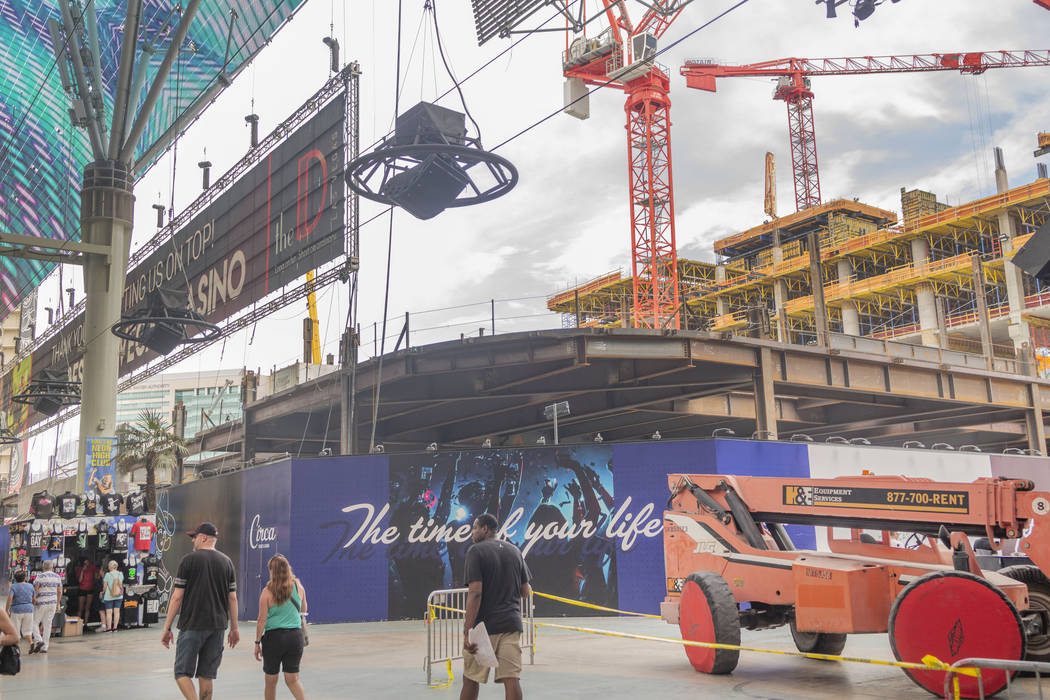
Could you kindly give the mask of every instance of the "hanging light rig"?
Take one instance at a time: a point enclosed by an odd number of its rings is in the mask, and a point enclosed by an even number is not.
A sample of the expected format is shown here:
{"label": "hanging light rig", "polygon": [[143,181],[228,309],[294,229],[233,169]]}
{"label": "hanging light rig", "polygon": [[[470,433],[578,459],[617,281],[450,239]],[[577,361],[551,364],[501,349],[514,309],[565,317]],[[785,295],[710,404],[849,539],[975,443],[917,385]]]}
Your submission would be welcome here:
{"label": "hanging light rig", "polygon": [[[11,402],[31,406],[38,412],[47,416],[53,416],[66,406],[79,404],[81,400],[81,383],[69,381],[67,370],[45,369],[20,393],[11,397]],[[0,430],[0,444],[3,444],[3,432]]]}
{"label": "hanging light rig", "polygon": [[[472,117],[477,136],[468,136],[466,122],[469,111],[458,82],[444,58],[434,0],[427,0],[423,12],[431,12],[436,42],[446,69],[463,103],[464,113],[424,101],[397,115],[394,133],[386,137],[374,150],[355,159],[346,166],[346,179],[349,187],[360,196],[379,203],[400,207],[418,219],[429,220],[448,208],[470,206],[493,200],[507,193],[517,184],[518,172],[510,161],[482,148],[480,129]],[[337,46],[332,47],[334,57]]]}
{"label": "hanging light rig", "polygon": [[113,334],[123,339],[140,343],[160,355],[166,355],[180,345],[185,344],[209,342],[221,334],[221,329],[215,324],[208,322],[189,305],[189,291],[168,289],[158,287],[147,294],[145,306],[129,314],[125,314],[111,329]]}
{"label": "hanging light rig", "polygon": [[[384,204],[399,206],[417,218],[426,220],[435,217],[447,208],[469,206],[493,200],[510,191],[518,182],[517,170],[507,159],[482,149],[479,139],[467,136],[464,113],[426,102],[421,102],[397,117],[394,134],[386,139],[371,152],[357,158],[348,165],[346,177],[349,187],[362,197]],[[487,183],[473,177],[469,171],[479,164],[490,179]]]}

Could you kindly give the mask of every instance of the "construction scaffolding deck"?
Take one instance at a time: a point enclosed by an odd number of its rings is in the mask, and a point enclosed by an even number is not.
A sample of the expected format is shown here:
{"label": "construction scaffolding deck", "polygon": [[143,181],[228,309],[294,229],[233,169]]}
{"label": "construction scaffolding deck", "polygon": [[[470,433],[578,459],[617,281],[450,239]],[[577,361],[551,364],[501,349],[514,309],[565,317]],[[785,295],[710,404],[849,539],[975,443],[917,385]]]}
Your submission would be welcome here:
{"label": "construction scaffolding deck", "polygon": [[[714,242],[717,264],[680,260],[683,327],[771,337],[789,343],[815,343],[819,329],[848,335],[897,340],[1001,357],[1028,358],[1027,371],[1050,353],[1050,290],[1009,263],[1013,255],[1050,216],[1050,180],[1040,180],[953,207],[937,201],[934,193],[901,189],[901,215],[852,200],[838,199],[771,221]],[[547,307],[564,315],[566,326],[631,327],[631,279],[617,272],[550,296]],[[819,269],[821,293],[815,300],[812,277]]]}

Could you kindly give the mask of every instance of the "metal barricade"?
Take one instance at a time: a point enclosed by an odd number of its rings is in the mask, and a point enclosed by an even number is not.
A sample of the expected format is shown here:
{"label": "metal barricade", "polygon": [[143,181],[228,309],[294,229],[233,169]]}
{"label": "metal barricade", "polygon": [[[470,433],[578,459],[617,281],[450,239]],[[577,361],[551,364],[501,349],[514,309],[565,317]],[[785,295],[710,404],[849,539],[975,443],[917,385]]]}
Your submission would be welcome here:
{"label": "metal barricade", "polygon": [[[427,652],[424,664],[427,686],[432,685],[432,666],[437,663],[448,663],[463,658],[463,621],[467,598],[468,588],[458,588],[432,591],[428,597],[424,621],[427,640]],[[536,631],[533,596],[531,594],[522,601],[522,609],[523,633],[520,641],[523,655],[527,652],[529,665],[534,664]]]}
{"label": "metal barricade", "polygon": [[[1031,673],[1035,676],[1040,700],[1044,697],[1041,684],[1043,676],[1050,676],[1050,663],[1026,661],[1012,661],[999,659],[979,658],[965,658],[952,663],[951,668],[974,668],[1026,672]],[[944,697],[948,700],[955,698],[953,683],[956,675],[950,672],[945,674]],[[1006,698],[1012,697],[1011,674],[1007,673]],[[979,699],[983,700],[986,696],[984,691],[982,678],[978,676]]]}

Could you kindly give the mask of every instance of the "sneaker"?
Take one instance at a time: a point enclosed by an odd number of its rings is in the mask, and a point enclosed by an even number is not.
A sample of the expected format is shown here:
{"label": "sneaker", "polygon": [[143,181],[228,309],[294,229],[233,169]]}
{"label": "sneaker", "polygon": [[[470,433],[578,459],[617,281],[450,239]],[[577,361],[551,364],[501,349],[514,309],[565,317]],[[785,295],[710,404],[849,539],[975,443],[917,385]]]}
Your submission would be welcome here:
{"label": "sneaker", "polygon": [[32,642],[29,648],[28,654],[35,654],[40,650],[41,644],[36,642]]}
{"label": "sneaker", "polygon": [[42,648],[38,650],[38,653],[44,654],[48,654],[47,649]]}

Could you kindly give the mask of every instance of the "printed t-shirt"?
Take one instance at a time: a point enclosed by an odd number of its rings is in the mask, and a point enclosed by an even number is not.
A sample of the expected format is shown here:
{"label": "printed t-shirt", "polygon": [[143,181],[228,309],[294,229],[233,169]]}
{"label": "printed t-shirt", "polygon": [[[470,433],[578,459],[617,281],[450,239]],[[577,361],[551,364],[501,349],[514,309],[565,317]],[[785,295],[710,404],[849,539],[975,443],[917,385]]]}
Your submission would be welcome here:
{"label": "printed t-shirt", "polygon": [[231,560],[225,554],[213,549],[200,549],[184,556],[179,564],[173,587],[185,589],[178,624],[179,630],[206,630],[225,629],[229,619],[229,593],[236,592],[236,574]]}
{"label": "printed t-shirt", "polygon": [[120,507],[123,502],[123,497],[117,493],[111,493],[109,494],[103,494],[100,500],[103,514],[109,516],[118,515],[120,511]]}
{"label": "printed t-shirt", "polygon": [[76,530],[76,535],[77,547],[82,550],[87,548],[88,543],[89,527],[85,520],[80,520],[77,525]]}
{"label": "printed t-shirt", "polygon": [[[103,601],[120,600],[123,596],[122,586],[124,578],[120,571],[108,571],[103,578]],[[111,592],[114,582],[118,584],[117,588],[122,590],[120,595],[112,595]]]}
{"label": "printed t-shirt", "polygon": [[44,539],[45,536],[44,527],[40,522],[35,522],[30,526],[29,535],[29,557],[40,557],[45,544]]}
{"label": "printed t-shirt", "polygon": [[133,516],[138,516],[146,511],[146,503],[145,494],[140,491],[128,494],[125,500],[126,514]]}
{"label": "printed t-shirt", "polygon": [[53,553],[61,553],[64,548],[64,527],[60,521],[55,521],[51,523],[48,550]]}
{"label": "printed t-shirt", "polygon": [[465,579],[466,584],[477,581],[482,582],[482,600],[475,624],[484,622],[488,633],[493,634],[523,631],[520,593],[522,585],[530,581],[530,573],[519,548],[507,541],[490,538],[476,543],[468,551],[466,556]]}
{"label": "printed t-shirt", "polygon": [[31,505],[31,511],[35,518],[46,519],[50,518],[53,514],[54,510],[54,497],[46,491],[35,493],[32,498]]}
{"label": "printed t-shirt", "polygon": [[96,515],[98,507],[98,496],[93,492],[87,492],[83,499],[83,515]]}
{"label": "printed t-shirt", "polygon": [[36,605],[46,605],[53,604],[58,602],[58,591],[62,584],[62,578],[57,574],[51,571],[44,571],[37,576],[34,582],[34,587],[36,590]]}
{"label": "printed t-shirt", "polygon": [[122,520],[117,520],[112,531],[113,543],[113,551],[116,553],[128,552],[128,541],[129,535],[126,522]]}
{"label": "printed t-shirt", "polygon": [[140,551],[150,551],[151,539],[157,529],[154,523],[150,522],[137,521],[131,528],[131,533],[134,539],[134,549]]}
{"label": "printed t-shirt", "polygon": [[61,518],[66,519],[71,519],[77,517],[77,511],[82,501],[81,496],[68,491],[57,497],[58,507],[58,513]]}

